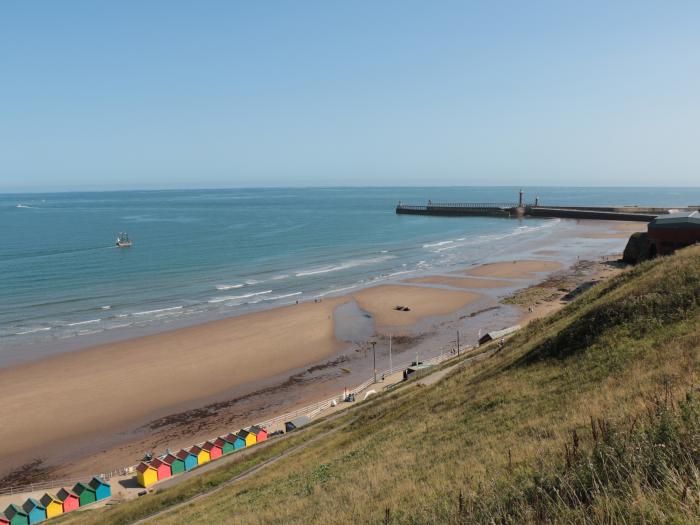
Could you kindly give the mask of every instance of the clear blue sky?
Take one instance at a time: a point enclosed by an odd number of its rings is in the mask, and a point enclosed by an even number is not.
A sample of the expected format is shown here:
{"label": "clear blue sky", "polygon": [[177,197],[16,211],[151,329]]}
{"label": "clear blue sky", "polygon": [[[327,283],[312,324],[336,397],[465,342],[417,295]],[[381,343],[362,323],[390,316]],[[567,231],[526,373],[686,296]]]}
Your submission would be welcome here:
{"label": "clear blue sky", "polygon": [[295,185],[700,185],[700,2],[624,1],[449,2],[275,1],[271,2],[73,1],[3,2],[0,6],[0,191],[111,188]]}

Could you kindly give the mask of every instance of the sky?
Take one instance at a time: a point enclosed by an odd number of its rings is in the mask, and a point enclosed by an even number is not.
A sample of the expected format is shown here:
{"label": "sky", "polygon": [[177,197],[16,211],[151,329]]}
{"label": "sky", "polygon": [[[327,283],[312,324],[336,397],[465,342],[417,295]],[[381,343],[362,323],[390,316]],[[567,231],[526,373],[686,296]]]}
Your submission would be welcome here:
{"label": "sky", "polygon": [[589,1],[326,1],[214,2],[73,0],[68,2],[1,2],[0,7],[0,191],[42,191],[88,189],[283,186],[446,185],[699,186],[700,177],[700,1]]}

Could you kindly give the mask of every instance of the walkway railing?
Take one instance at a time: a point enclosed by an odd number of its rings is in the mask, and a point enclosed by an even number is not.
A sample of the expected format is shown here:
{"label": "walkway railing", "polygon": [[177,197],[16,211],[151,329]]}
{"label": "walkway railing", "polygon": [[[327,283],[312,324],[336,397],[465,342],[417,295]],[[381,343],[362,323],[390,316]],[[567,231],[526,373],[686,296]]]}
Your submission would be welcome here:
{"label": "walkway railing", "polygon": [[421,210],[425,210],[433,208],[456,208],[497,209],[508,209],[517,207],[517,204],[513,203],[498,202],[492,203],[468,203],[448,202],[444,203],[438,202],[430,202],[425,205],[410,205],[401,203],[397,204],[397,209]]}

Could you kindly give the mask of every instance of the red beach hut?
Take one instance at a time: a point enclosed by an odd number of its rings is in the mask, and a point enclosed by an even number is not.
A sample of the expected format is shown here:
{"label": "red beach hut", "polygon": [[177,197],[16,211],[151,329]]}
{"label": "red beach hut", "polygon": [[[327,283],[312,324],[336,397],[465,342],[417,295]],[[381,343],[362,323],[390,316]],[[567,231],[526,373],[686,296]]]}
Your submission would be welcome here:
{"label": "red beach hut", "polygon": [[66,513],[76,509],[79,507],[79,499],[77,495],[72,491],[65,488],[61,488],[56,495],[56,499],[62,502],[63,508],[63,512]]}
{"label": "red beach hut", "polygon": [[151,466],[155,468],[157,472],[158,481],[168,478],[172,475],[171,465],[160,459],[156,458],[150,462]]}
{"label": "red beach hut", "polygon": [[0,513],[0,525],[9,525],[10,523],[9,519],[4,515],[5,514]]}
{"label": "red beach hut", "polygon": [[210,459],[213,460],[220,458],[223,454],[223,450],[221,446],[217,445],[215,442],[207,441],[202,448],[210,453]]}
{"label": "red beach hut", "polygon": [[266,440],[268,436],[268,434],[267,430],[262,427],[257,426],[253,426],[252,428],[251,426],[250,432],[254,434],[256,437],[256,442],[259,443]]}

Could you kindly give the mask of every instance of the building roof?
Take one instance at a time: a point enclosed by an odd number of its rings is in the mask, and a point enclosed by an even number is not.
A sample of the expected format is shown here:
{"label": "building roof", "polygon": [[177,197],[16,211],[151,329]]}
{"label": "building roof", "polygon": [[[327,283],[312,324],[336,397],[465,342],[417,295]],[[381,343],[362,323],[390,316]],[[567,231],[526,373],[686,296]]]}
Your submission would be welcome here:
{"label": "building roof", "polygon": [[170,465],[176,461],[180,460],[181,461],[183,460],[182,459],[171,453],[169,453],[164,457],[162,461],[167,464]]}
{"label": "building roof", "polygon": [[292,424],[295,428],[299,428],[307,424],[311,421],[309,417],[307,416],[301,416],[299,417],[287,422]]}
{"label": "building roof", "polygon": [[95,476],[90,480],[89,484],[93,489],[97,489],[100,486],[106,486],[108,487],[111,486],[102,479],[96,476]]}
{"label": "building roof", "polygon": [[205,450],[210,451],[214,448],[221,448],[221,446],[220,446],[215,443],[211,441],[206,441],[202,447]]}
{"label": "building roof", "polygon": [[170,466],[170,464],[165,461],[158,458],[154,458],[150,463],[151,466],[155,468],[157,468],[161,466],[162,465],[166,465]]}
{"label": "building roof", "polygon": [[192,453],[196,455],[200,453],[203,449],[204,450],[203,448],[197,445],[194,445],[188,450]]}
{"label": "building roof", "polygon": [[244,429],[240,430],[238,435],[244,439],[250,434],[252,434],[253,433],[249,430]]}
{"label": "building roof", "polygon": [[219,448],[224,448],[222,447],[226,445],[226,443],[233,443],[224,437],[218,437],[214,442]]}
{"label": "building roof", "polygon": [[494,340],[511,334],[515,332],[520,329],[520,325],[515,325],[499,330],[489,332],[483,335],[479,340],[480,344],[485,341]]}
{"label": "building roof", "polygon": [[45,508],[40,502],[33,498],[28,498],[25,502],[22,507],[23,508],[25,512],[29,513],[30,512],[35,508],[39,508],[45,510]]}
{"label": "building roof", "polygon": [[685,211],[666,214],[658,216],[649,223],[649,228],[667,228],[685,227],[689,226],[694,227],[700,227],[700,212],[695,210],[691,211]]}
{"label": "building roof", "polygon": [[144,462],[140,462],[136,469],[138,472],[143,473],[150,469],[155,470],[157,470],[152,466]]}
{"label": "building roof", "polygon": [[87,484],[82,482],[78,482],[74,487],[74,493],[79,494],[87,490],[87,491],[94,492],[94,489]]}
{"label": "building roof", "polygon": [[57,493],[57,497],[60,501],[64,501],[69,498],[71,497],[75,498],[79,497],[73,491],[65,488],[61,488]]}
{"label": "building roof", "polygon": [[261,432],[265,432],[267,431],[263,428],[257,425],[255,425],[250,428],[250,432],[257,435],[257,434]]}
{"label": "building roof", "polygon": [[230,433],[223,438],[232,443],[234,442],[238,439],[243,439],[238,434],[234,433]]}
{"label": "building roof", "polygon": [[25,517],[27,513],[19,506],[15,504],[11,504],[5,509],[5,514],[8,518],[15,515],[16,514],[25,515]]}
{"label": "building roof", "polygon": [[62,501],[56,497],[55,497],[48,493],[45,493],[40,499],[41,504],[46,507],[47,506],[54,502],[59,504],[63,502]]}
{"label": "building roof", "polygon": [[178,451],[176,455],[178,458],[183,460],[187,458],[189,456],[193,456],[194,454],[188,450],[184,449],[183,449],[179,451]]}

